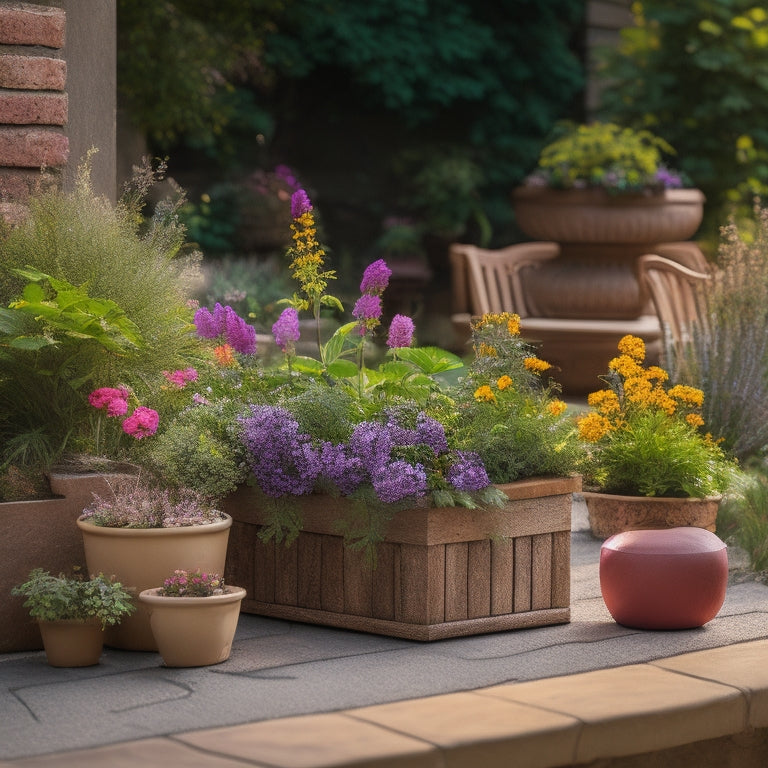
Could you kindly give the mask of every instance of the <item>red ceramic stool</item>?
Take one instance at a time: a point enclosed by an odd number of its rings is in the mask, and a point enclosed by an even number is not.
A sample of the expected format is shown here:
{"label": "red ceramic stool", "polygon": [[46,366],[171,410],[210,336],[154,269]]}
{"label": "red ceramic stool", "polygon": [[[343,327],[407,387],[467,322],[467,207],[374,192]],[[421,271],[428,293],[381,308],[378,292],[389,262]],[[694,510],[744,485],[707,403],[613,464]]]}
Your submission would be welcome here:
{"label": "red ceramic stool", "polygon": [[601,548],[599,571],[602,595],[609,612],[616,622],[629,627],[656,630],[698,628],[715,617],[724,602],[728,575],[727,545],[713,533],[698,527],[679,527],[670,529],[629,531],[613,535],[604,542]]}

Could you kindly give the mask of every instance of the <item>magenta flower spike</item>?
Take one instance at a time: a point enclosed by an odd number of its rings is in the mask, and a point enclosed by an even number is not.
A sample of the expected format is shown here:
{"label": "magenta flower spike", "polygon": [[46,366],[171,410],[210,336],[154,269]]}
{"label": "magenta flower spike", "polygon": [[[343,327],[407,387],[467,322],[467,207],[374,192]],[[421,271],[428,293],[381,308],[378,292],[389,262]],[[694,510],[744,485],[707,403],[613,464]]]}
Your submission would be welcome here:
{"label": "magenta flower spike", "polygon": [[293,219],[298,219],[302,215],[312,210],[312,204],[305,190],[304,189],[300,189],[293,193],[291,200],[291,213]]}
{"label": "magenta flower spike", "polygon": [[373,262],[365,269],[360,286],[361,293],[366,294],[381,294],[387,288],[392,271],[382,258]]}
{"label": "magenta flower spike", "polygon": [[415,327],[412,319],[406,316],[400,314],[396,314],[391,321],[388,336],[386,343],[389,348],[395,348],[410,347],[412,343]]}

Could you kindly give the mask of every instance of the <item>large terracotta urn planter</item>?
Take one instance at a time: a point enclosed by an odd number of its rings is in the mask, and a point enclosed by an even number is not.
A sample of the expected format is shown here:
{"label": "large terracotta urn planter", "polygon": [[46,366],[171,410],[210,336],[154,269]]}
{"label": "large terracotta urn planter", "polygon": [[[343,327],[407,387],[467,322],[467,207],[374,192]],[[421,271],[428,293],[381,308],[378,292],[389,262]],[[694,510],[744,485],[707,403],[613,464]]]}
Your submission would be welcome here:
{"label": "large terracotta urn planter", "polygon": [[[227,515],[223,520],[211,524],[182,527],[139,529],[102,527],[81,519],[76,520],[82,536],[88,572],[114,575],[126,587],[138,593],[162,583],[175,569],[200,570],[223,574],[232,519]],[[138,604],[134,613],[124,618],[119,625],[108,627],[105,633],[105,642],[108,646],[128,650],[157,651],[157,646],[150,625],[149,614],[145,605]]]}
{"label": "large terracotta urn planter", "polygon": [[535,316],[607,319],[631,319],[639,317],[646,310],[647,298],[637,279],[636,261],[639,256],[653,251],[656,245],[687,240],[695,234],[702,220],[704,195],[697,189],[672,190],[646,195],[612,195],[600,189],[562,190],[524,186],[513,191],[513,204],[518,225],[527,236],[535,240],[554,241],[560,245],[560,256],[532,272],[526,278],[527,304]]}
{"label": "large terracotta urn planter", "polygon": [[657,529],[692,526],[702,528],[714,533],[720,497],[694,498],[681,498],[626,496],[584,491],[583,495],[587,506],[591,531],[595,537],[605,539],[616,534],[632,530]]}
{"label": "large terracotta urn planter", "polygon": [[563,623],[570,621],[570,543],[572,494],[582,486],[580,477],[530,479],[500,486],[510,498],[504,508],[487,510],[425,506],[397,513],[390,522],[384,541],[379,545],[375,567],[363,554],[347,548],[334,523],[339,517],[338,505],[350,502],[321,495],[302,497],[304,527],[291,546],[258,538],[266,519],[251,488],[242,487],[222,504],[234,519],[227,560],[226,582],[241,584],[249,591],[241,610],[272,617],[426,641],[451,637]]}
{"label": "large terracotta urn planter", "polygon": [[139,595],[139,602],[148,610],[152,632],[165,665],[171,667],[191,667],[218,664],[229,658],[239,616],[241,603],[246,594],[244,589],[234,586],[226,586],[224,594],[201,597],[172,597],[159,594],[159,588],[143,590]]}
{"label": "large terracotta urn planter", "polygon": [[0,503],[0,633],[0,653],[43,649],[43,644],[38,624],[31,619],[23,606],[24,598],[9,595],[12,587],[22,582],[32,569],[39,567],[52,573],[70,572],[73,566],[85,566],[85,559],[82,537],[75,522],[86,506],[92,502],[94,493],[106,496],[110,485],[125,477],[125,473],[78,473],[53,471],[49,477],[52,498],[38,500]]}

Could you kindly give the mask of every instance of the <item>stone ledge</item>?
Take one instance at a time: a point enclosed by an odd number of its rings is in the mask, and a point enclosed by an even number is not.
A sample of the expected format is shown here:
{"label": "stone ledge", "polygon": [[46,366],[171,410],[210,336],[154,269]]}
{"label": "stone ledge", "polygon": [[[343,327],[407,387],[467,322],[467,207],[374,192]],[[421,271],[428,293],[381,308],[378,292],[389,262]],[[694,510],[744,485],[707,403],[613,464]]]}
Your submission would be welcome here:
{"label": "stone ledge", "polygon": [[135,741],[124,744],[0,763],[8,766],[82,768],[111,764],[120,768],[149,768],[177,764],[199,768],[233,768],[245,765],[289,768],[376,767],[419,768],[551,768],[589,764],[615,768],[643,768],[681,765],[763,767],[768,743],[768,671],[764,662],[768,651],[768,640],[759,640],[640,664],[367,707],[332,713],[291,717]]}

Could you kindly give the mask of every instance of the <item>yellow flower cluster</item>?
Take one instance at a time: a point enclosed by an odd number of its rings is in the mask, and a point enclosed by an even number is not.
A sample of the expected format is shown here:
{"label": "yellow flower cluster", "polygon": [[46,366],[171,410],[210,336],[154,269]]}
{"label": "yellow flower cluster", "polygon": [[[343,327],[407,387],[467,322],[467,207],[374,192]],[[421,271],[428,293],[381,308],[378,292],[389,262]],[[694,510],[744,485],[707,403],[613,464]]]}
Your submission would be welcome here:
{"label": "yellow flower cluster", "polygon": [[320,297],[326,288],[328,279],[335,279],[335,271],[323,271],[325,252],[316,239],[317,233],[313,215],[311,210],[303,213],[291,224],[292,236],[294,243],[291,249],[293,260],[290,265],[292,272],[292,277],[298,281],[309,301],[302,301],[298,309],[310,309],[310,304]]}
{"label": "yellow flower cluster", "polygon": [[597,442],[612,430],[621,429],[626,423],[627,412],[631,409],[659,409],[671,417],[682,411],[685,419],[692,427],[703,426],[703,418],[692,410],[702,407],[703,401],[703,392],[693,387],[678,384],[666,391],[664,384],[669,378],[666,371],[658,366],[644,367],[645,345],[642,339],[629,335],[620,340],[618,350],[621,354],[609,362],[609,369],[621,378],[620,390],[608,389],[590,393],[587,403],[595,410],[578,420],[579,431],[582,438],[590,442]]}
{"label": "yellow flower cluster", "polygon": [[550,369],[552,365],[536,357],[528,357],[523,360],[524,367],[529,371],[539,374],[544,372]]}
{"label": "yellow flower cluster", "polygon": [[519,336],[520,332],[520,318],[518,314],[505,312],[503,313],[486,313],[472,323],[474,329],[479,330],[488,326],[505,326],[507,331],[510,336]]}
{"label": "yellow flower cluster", "polygon": [[495,402],[496,398],[490,386],[488,385],[482,385],[476,389],[474,393],[474,397],[477,401],[482,402]]}

